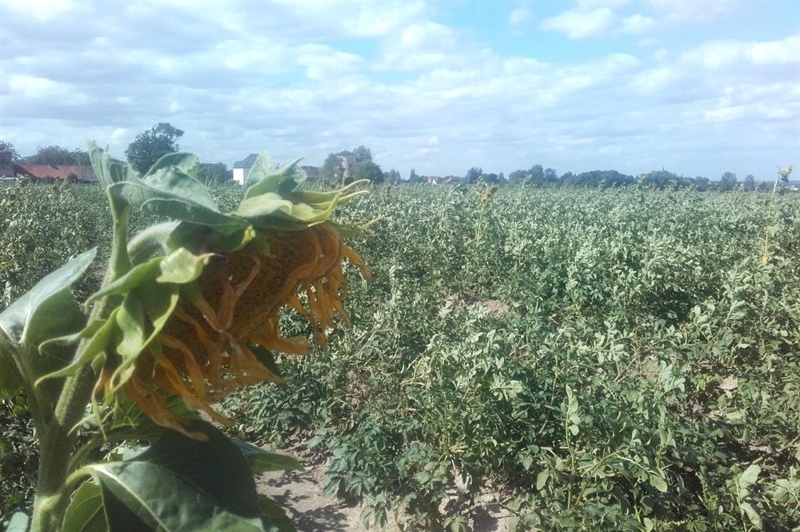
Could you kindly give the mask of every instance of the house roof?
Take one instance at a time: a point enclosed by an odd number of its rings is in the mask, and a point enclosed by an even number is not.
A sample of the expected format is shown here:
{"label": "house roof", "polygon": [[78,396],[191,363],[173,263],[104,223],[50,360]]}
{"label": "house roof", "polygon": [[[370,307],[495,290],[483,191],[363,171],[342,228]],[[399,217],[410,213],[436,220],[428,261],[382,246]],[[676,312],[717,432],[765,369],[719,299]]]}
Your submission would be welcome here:
{"label": "house roof", "polygon": [[67,180],[72,175],[77,176],[79,180],[86,181],[96,181],[97,179],[93,167],[86,165],[38,165],[24,164],[19,166],[31,176],[40,179],[50,179]]}
{"label": "house roof", "polygon": [[17,163],[9,163],[11,164],[0,165],[0,177],[8,178],[11,177],[15,177],[19,175],[25,175],[31,177],[35,177]]}
{"label": "house roof", "polygon": [[233,168],[239,168],[248,169],[252,167],[256,160],[259,154],[251,154],[241,161],[239,161],[234,163]]}

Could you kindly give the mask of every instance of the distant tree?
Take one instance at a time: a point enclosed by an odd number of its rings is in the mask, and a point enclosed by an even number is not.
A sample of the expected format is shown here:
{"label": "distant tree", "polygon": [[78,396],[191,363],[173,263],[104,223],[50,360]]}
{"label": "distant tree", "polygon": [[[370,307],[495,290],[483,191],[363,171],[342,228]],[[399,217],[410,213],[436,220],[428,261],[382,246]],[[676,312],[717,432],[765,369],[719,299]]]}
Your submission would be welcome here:
{"label": "distant tree", "polygon": [[159,123],[149,130],[139,134],[125,152],[128,161],[139,173],[144,174],[164,155],[179,151],[177,139],[183,136],[184,132],[168,123]]}
{"label": "distant tree", "polygon": [[353,150],[357,163],[372,161],[372,157],[371,150],[362,145],[361,145]]}
{"label": "distant tree", "polygon": [[354,178],[357,179],[367,179],[374,184],[381,183],[383,182],[385,177],[383,172],[380,168],[380,166],[371,161],[365,161],[357,165]]}
{"label": "distant tree", "polygon": [[505,176],[503,172],[500,172],[499,177],[499,181],[502,183],[506,182],[506,180]]}
{"label": "distant tree", "polygon": [[387,172],[383,175],[385,176],[385,180],[391,183],[398,183],[401,181],[401,177],[400,172],[394,169],[392,169]]}
{"label": "distant tree", "polygon": [[673,188],[680,186],[685,179],[669,171],[663,169],[661,170],[654,170],[644,175],[640,182],[644,185],[660,189]]}
{"label": "distant tree", "polygon": [[735,189],[737,185],[737,177],[735,173],[731,172],[725,172],[721,177],[718,187],[720,191],[729,191]]}
{"label": "distant tree", "polygon": [[409,177],[409,183],[423,183],[426,179],[422,176],[418,175],[414,169],[411,169]]}
{"label": "distant tree", "polygon": [[72,150],[55,145],[44,147],[38,147],[36,154],[24,158],[25,162],[29,164],[60,166],[81,165],[90,165],[91,163],[88,152],[77,148]]}
{"label": "distant tree", "polygon": [[200,163],[197,179],[205,183],[209,183],[216,182],[220,183],[227,182],[232,180],[232,170],[228,169],[226,164],[220,162],[216,163]]}
{"label": "distant tree", "polygon": [[547,167],[544,171],[544,179],[545,183],[549,183],[554,184],[558,182],[558,175],[555,169]]}
{"label": "distant tree", "polygon": [[528,171],[528,175],[530,176],[530,180],[532,184],[542,186],[545,181],[545,177],[544,170],[541,164],[536,164],[531,167]]}
{"label": "distant tree", "polygon": [[707,191],[711,187],[710,180],[706,177],[698,176],[694,178],[694,186],[696,190],[701,191]]}
{"label": "distant tree", "polygon": [[479,167],[471,167],[467,172],[465,177],[467,182],[471,183],[475,183],[480,180],[483,173],[482,169]]}
{"label": "distant tree", "polygon": [[492,184],[497,184],[500,180],[498,175],[494,173],[485,173],[481,175],[481,181]]}
{"label": "distant tree", "polygon": [[754,191],[756,188],[756,182],[755,177],[751,174],[750,174],[745,177],[743,184],[743,188],[747,191]]}
{"label": "distant tree", "polygon": [[8,165],[18,161],[20,158],[18,153],[14,147],[12,143],[8,142],[9,141],[0,140],[0,165]]}
{"label": "distant tree", "polygon": [[508,177],[508,181],[512,184],[516,184],[524,182],[527,176],[527,172],[524,170],[515,170],[510,173]]}
{"label": "distant tree", "polygon": [[341,161],[339,157],[332,153],[329,153],[320,169],[320,173],[323,179],[331,182],[337,180],[339,176],[343,173],[343,169]]}

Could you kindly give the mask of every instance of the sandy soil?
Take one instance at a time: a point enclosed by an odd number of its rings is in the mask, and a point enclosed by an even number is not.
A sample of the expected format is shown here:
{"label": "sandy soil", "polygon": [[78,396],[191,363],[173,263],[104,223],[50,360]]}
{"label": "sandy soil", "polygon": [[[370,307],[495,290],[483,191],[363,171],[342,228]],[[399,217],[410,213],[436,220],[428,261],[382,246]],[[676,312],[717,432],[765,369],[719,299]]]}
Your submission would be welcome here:
{"label": "sandy soil", "polygon": [[[298,448],[282,451],[299,458],[306,468],[303,472],[293,471],[263,474],[257,480],[259,492],[267,495],[283,508],[300,532],[343,531],[363,532],[369,530],[380,530],[366,528],[360,521],[361,507],[348,504],[334,497],[323,496],[323,478],[326,466],[324,461],[314,461],[310,455],[302,456]],[[495,494],[485,493],[476,498],[476,503],[470,512],[470,528],[476,532],[504,532],[508,530],[508,520],[512,514],[503,509]],[[384,530],[397,531],[402,530],[395,522],[391,522]]]}

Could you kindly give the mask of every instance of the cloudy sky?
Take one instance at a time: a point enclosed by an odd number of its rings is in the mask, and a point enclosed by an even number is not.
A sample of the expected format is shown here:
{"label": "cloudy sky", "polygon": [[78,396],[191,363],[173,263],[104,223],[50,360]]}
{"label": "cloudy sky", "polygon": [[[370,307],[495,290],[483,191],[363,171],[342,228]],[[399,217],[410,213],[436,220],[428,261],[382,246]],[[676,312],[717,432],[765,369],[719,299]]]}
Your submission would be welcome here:
{"label": "cloudy sky", "polygon": [[498,174],[541,164],[563,173],[609,168],[632,174],[664,168],[683,175],[717,178],[727,170],[773,180],[778,166],[800,165],[800,0],[522,1],[405,1],[347,2],[343,1],[209,2],[190,0],[133,2],[1,0],[0,5],[0,137],[26,156],[51,143],[74,149],[93,139],[120,157],[137,134],[164,120],[185,131],[180,148],[196,153],[202,161],[232,163],[254,152],[266,151],[279,162],[304,155],[307,164],[319,165],[328,153],[366,144],[384,170],[396,168],[406,179],[411,168],[424,175],[462,175],[473,165]]}

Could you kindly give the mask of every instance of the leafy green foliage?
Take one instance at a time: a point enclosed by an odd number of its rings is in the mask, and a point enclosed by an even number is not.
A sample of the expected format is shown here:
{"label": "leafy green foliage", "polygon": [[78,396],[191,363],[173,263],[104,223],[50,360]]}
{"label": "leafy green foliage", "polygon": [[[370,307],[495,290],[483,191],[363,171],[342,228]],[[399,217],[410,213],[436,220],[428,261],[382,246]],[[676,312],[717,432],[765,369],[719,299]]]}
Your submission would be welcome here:
{"label": "leafy green foliage", "polygon": [[91,164],[88,152],[81,149],[74,149],[72,150],[55,145],[51,145],[46,147],[38,147],[36,154],[24,158],[24,162],[28,164],[61,166],[62,165],[70,166],[71,165],[87,165]]}
{"label": "leafy green foliage", "polygon": [[158,123],[150,129],[138,135],[125,151],[127,159],[136,171],[144,175],[162,156],[179,151],[178,139],[183,136],[184,132],[168,123]]}
{"label": "leafy green foliage", "polygon": [[[341,210],[344,220],[383,216],[370,235],[353,243],[374,270],[375,284],[354,282],[347,305],[354,326],[332,334],[328,351],[282,365],[288,385],[248,389],[227,403],[243,430],[267,440],[311,435],[308,445],[331,456],[325,484],[329,492],[365,501],[364,520],[381,524],[398,507],[425,530],[458,522],[479,492],[493,485],[516,515],[519,529],[684,529],[688,530],[783,529],[800,525],[797,493],[800,324],[800,204],[795,197],[778,198],[771,215],[763,195],[655,191],[643,188],[592,190],[501,188],[492,195],[480,187],[402,187],[381,189]],[[764,226],[775,225],[769,264],[760,262]],[[301,323],[287,316],[287,333],[304,333]]]}
{"label": "leafy green foliage", "polygon": [[67,530],[112,530],[129,527],[134,523],[150,529],[176,530],[197,529],[230,530],[267,530],[281,526],[282,531],[292,529],[285,517],[278,516],[279,525],[262,516],[261,504],[251,472],[251,462],[254,458],[260,469],[281,469],[274,454],[260,451],[256,448],[237,445],[207,423],[195,422],[192,429],[209,435],[208,441],[196,441],[173,431],[167,431],[141,454],[120,462],[93,464],[85,468],[93,479],[82,484],[73,497],[64,525]]}
{"label": "leafy green foliage", "polygon": [[[326,483],[329,492],[365,501],[364,520],[379,524],[400,507],[412,522],[428,529],[462,523],[465,510],[483,489],[496,489],[516,516],[517,528],[653,530],[789,529],[800,525],[800,471],[797,421],[800,410],[800,204],[797,197],[760,195],[656,191],[643,188],[586,190],[503,187],[491,195],[481,187],[384,187],[341,208],[340,221],[383,218],[353,244],[372,267],[377,282],[368,284],[352,276],[347,309],[354,326],[331,333],[327,351],[281,362],[288,385],[256,387],[227,401],[240,433],[261,441],[308,437],[310,446],[331,457]],[[0,190],[3,220],[24,220],[60,261],[96,245],[107,255],[107,236],[87,222],[109,216],[96,189],[11,186]],[[26,421],[19,420],[3,425],[3,492],[11,494],[4,510],[8,516],[25,499]],[[0,259],[13,267],[0,273],[7,280],[15,264],[44,264],[45,257],[26,247],[22,221],[0,232],[14,252]],[[222,213],[235,210],[242,188],[214,187],[212,193]],[[85,222],[86,230],[55,244],[60,226]],[[304,321],[286,314],[284,334],[308,334]],[[34,285],[27,277],[4,288],[17,296]],[[765,229],[769,228],[769,261],[762,261]],[[135,224],[151,223],[154,214]]]}

